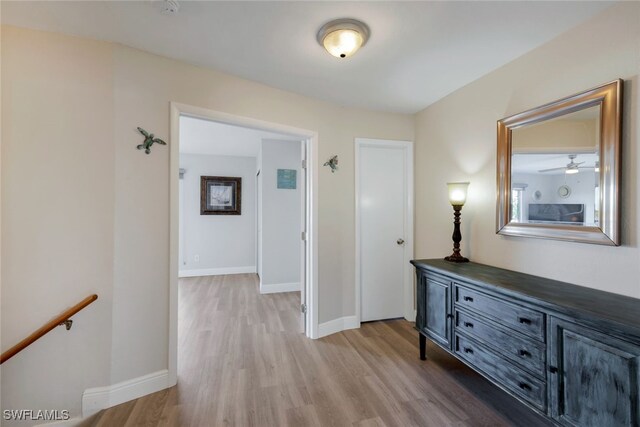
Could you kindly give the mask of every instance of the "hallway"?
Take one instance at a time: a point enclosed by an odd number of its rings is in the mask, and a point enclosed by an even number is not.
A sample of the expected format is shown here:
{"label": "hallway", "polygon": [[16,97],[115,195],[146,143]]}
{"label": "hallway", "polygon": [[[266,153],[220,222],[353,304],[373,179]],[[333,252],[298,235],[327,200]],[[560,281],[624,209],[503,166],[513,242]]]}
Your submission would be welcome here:
{"label": "hallway", "polygon": [[242,275],[199,277],[180,280],[179,345],[179,378],[177,386],[103,411],[87,424],[93,426],[331,426],[532,426],[549,425],[545,421],[439,349],[429,345],[427,352],[429,360],[423,362],[418,359],[417,333],[412,324],[403,320],[365,323],[361,329],[347,331],[316,340],[307,339],[299,330],[299,292],[259,295],[257,277],[251,273]]}

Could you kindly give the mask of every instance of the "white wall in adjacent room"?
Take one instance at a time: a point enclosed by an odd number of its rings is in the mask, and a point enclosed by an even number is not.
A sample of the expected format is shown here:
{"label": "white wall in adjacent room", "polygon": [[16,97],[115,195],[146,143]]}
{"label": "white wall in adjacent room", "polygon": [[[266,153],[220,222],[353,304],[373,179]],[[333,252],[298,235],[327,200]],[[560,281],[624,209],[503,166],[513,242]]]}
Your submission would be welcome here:
{"label": "white wall in adjacent room", "polygon": [[[552,196],[551,203],[572,204],[584,204],[584,218],[586,224],[594,224],[595,220],[595,202],[596,174],[592,171],[584,170],[577,174],[562,174],[552,175],[550,192]],[[558,188],[563,185],[568,186],[571,192],[565,199],[558,194]]]}
{"label": "white wall in adjacent room", "polygon": [[[595,200],[596,176],[593,170],[586,170],[576,174],[556,174],[552,175],[521,173],[514,173],[512,177],[514,183],[522,184],[526,184],[526,188],[523,191],[523,219],[528,219],[529,204],[583,204],[585,209],[584,214],[585,224],[593,224],[595,217]],[[564,198],[559,196],[558,191],[559,187],[564,185],[568,186],[571,191],[569,196]],[[540,199],[535,199],[534,195],[536,191],[540,191]]]}
{"label": "white wall in adjacent room", "polygon": [[[300,286],[301,264],[301,222],[302,194],[301,187],[303,183],[300,176],[301,158],[301,142],[291,141],[263,140],[261,156],[262,196],[262,265],[261,286],[293,284]],[[277,169],[291,169],[296,170],[296,189],[277,189]],[[295,290],[290,285],[286,290]]]}
{"label": "white wall in adjacent room", "polygon": [[[180,199],[183,201],[182,235],[183,251],[180,269],[182,275],[231,274],[235,272],[255,272],[255,258],[256,236],[255,225],[256,157],[202,155],[198,154],[180,154],[180,166],[185,172],[182,183],[183,195]],[[200,198],[201,176],[242,177],[241,215],[200,215]]]}

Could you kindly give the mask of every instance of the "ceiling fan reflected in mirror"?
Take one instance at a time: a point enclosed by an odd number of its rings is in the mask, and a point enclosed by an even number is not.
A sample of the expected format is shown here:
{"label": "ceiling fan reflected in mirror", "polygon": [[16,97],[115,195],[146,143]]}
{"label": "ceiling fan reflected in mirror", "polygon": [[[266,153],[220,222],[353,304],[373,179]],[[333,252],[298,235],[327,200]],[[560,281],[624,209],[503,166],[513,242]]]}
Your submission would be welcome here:
{"label": "ceiling fan reflected in mirror", "polygon": [[591,169],[595,166],[579,166],[586,162],[577,162],[573,161],[577,158],[577,154],[569,154],[568,157],[570,161],[566,166],[546,169],[541,170],[537,171],[541,173],[565,170],[565,174],[574,174],[579,173],[579,169]]}

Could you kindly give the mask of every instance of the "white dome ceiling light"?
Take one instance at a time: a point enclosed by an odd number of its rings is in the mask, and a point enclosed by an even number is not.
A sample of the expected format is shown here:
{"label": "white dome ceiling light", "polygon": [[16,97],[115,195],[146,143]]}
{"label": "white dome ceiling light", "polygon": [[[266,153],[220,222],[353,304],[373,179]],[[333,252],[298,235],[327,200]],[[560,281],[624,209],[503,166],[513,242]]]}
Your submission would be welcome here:
{"label": "white dome ceiling light", "polygon": [[370,33],[369,27],[364,23],[355,19],[343,18],[331,21],[322,26],[317,35],[317,39],[320,45],[324,47],[331,55],[340,58],[346,58],[351,56],[361,47],[365,45],[369,37]]}

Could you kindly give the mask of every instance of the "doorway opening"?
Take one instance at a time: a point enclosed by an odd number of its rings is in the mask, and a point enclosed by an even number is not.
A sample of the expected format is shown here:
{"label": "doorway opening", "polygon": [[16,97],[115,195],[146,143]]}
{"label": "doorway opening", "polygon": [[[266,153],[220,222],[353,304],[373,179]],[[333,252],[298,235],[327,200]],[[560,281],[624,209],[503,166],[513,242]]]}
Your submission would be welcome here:
{"label": "doorway opening", "polygon": [[[317,302],[317,172],[313,166],[317,153],[317,132],[179,104],[171,103],[171,166],[170,295],[169,374],[173,383],[177,382],[178,322],[178,296],[179,276],[188,281],[218,281],[222,292],[236,292],[239,288],[221,281],[235,282],[249,290],[248,281],[258,285],[259,294],[300,292],[299,300],[293,301],[290,293],[283,304],[290,306],[299,320],[299,330],[310,338],[316,338],[318,325]],[[192,302],[201,298],[194,294]]]}

